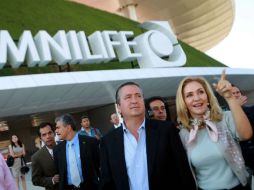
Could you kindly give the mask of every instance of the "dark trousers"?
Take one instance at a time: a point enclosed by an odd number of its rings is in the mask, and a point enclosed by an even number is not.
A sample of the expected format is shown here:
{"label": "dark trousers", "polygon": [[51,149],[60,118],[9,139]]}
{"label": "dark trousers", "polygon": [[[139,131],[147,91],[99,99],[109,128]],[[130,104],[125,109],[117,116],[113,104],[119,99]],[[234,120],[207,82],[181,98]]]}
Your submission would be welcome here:
{"label": "dark trousers", "polygon": [[84,190],[85,188],[84,189],[84,185],[82,182],[79,187],[77,187],[73,185],[68,185],[66,189],[67,190]]}

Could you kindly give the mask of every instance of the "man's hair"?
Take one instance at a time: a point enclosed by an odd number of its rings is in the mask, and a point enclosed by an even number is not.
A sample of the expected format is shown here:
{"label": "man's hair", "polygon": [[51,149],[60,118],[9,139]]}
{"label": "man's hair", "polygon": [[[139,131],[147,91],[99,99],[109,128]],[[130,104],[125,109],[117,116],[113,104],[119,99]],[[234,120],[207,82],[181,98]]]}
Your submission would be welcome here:
{"label": "man's hair", "polygon": [[115,97],[116,104],[119,104],[120,100],[119,93],[122,88],[129,85],[133,85],[138,87],[142,93],[143,94],[141,87],[136,83],[134,82],[127,82],[122,84],[117,88],[116,92]]}
{"label": "man's hair", "polygon": [[164,106],[165,106],[166,114],[167,115],[166,120],[169,120],[170,118],[170,113],[168,107],[168,105],[164,98],[160,96],[155,96],[151,97],[145,101],[145,103],[146,113],[148,118],[152,118],[153,116],[153,112],[151,106],[150,108],[150,104],[154,101],[158,100],[162,102],[163,102]]}
{"label": "man's hair", "polygon": [[54,128],[52,124],[48,122],[43,122],[39,124],[38,129],[38,136],[40,137],[41,136],[40,129],[44,128],[48,126],[50,127],[53,132],[54,132]]}
{"label": "man's hair", "polygon": [[231,86],[234,87],[238,88],[239,92],[242,94],[243,94],[240,88],[232,83],[231,82]]}
{"label": "man's hair", "polygon": [[59,122],[58,121],[63,123],[64,126],[69,125],[70,125],[73,130],[75,131],[77,129],[77,125],[73,117],[69,114],[64,114],[60,116],[55,119],[55,123]]}
{"label": "man's hair", "polygon": [[146,104],[146,109],[151,109],[150,104],[152,102],[156,100],[159,100],[164,103],[165,107],[166,105],[166,103],[164,99],[160,96],[152,96],[154,97],[149,97],[151,98],[147,99],[145,106]]}
{"label": "man's hair", "polygon": [[81,118],[81,122],[83,119],[87,119],[85,118],[89,119],[90,118],[86,115],[82,115]]}
{"label": "man's hair", "polygon": [[114,112],[110,114],[110,118],[114,115],[118,115],[116,114],[118,113]]}

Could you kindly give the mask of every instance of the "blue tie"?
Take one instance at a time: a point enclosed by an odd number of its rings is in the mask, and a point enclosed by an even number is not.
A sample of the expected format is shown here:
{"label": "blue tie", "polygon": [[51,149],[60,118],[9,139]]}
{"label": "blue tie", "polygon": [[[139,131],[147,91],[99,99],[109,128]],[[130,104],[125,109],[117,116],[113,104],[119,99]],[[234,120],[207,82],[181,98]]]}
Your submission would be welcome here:
{"label": "blue tie", "polygon": [[69,152],[68,150],[69,156],[69,164],[71,179],[73,185],[77,187],[79,187],[79,186],[81,182],[81,177],[80,177],[77,163],[76,159],[75,154],[73,143],[69,143]]}

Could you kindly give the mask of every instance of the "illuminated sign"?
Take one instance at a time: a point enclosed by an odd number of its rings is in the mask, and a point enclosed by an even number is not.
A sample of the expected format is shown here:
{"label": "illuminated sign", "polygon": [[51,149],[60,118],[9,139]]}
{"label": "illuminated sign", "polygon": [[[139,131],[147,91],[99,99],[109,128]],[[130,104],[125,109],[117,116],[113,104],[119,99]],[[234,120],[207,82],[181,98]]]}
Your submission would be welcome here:
{"label": "illuminated sign", "polygon": [[33,37],[30,31],[24,31],[17,44],[13,40],[8,31],[4,30],[0,30],[0,70],[8,63],[10,64],[12,68],[17,68],[24,63],[29,67],[39,66],[41,67],[45,66],[51,62],[55,62],[59,65],[72,64],[81,64],[106,63],[116,59],[120,62],[128,62],[137,60],[140,68],[161,67],[172,67],[181,66],[186,63],[186,56],[172,30],[168,23],[164,21],[152,21],[141,24],[141,27],[149,31],[137,36],[133,40],[134,34],[132,31],[96,31],[87,37],[84,31],[79,32],[73,31],[66,32],[62,30],[58,31],[52,38],[46,31],[40,31]]}

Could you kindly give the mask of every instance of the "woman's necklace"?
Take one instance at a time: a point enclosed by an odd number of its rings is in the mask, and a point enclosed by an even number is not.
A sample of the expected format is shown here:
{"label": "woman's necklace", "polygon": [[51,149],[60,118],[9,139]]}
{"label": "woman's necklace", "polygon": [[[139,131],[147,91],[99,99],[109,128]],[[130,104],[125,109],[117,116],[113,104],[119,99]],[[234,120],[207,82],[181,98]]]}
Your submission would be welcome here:
{"label": "woman's necklace", "polygon": [[208,111],[210,110],[206,111],[204,115],[203,114],[202,119],[198,118],[199,117],[191,118],[190,121],[190,125],[193,129],[194,126],[198,126],[198,129],[201,129],[206,127],[206,124],[204,120],[210,117],[210,111]]}
{"label": "woman's necklace", "polygon": [[205,124],[204,120],[197,118],[193,118],[195,119],[190,119],[190,125],[193,129],[194,126],[198,126],[198,129],[200,129],[204,128],[206,124]]}

